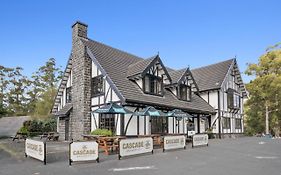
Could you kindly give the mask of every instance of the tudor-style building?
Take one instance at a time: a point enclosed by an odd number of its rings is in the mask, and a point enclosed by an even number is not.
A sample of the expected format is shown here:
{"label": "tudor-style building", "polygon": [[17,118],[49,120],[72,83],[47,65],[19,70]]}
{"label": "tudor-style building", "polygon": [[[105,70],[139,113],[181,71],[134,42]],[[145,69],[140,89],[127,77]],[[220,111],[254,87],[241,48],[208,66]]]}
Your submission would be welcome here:
{"label": "tudor-style building", "polygon": [[212,116],[210,125],[214,133],[216,133],[218,137],[228,137],[241,134],[244,132],[244,122],[243,118],[244,114],[243,109],[243,103],[245,98],[247,98],[247,93],[240,73],[238,67],[236,59],[234,58],[218,63],[192,70],[192,73],[198,85],[201,97],[205,99],[209,104],[213,106],[216,111],[216,115]]}
{"label": "tudor-style building", "polygon": [[[205,89],[200,87],[202,83],[197,75],[194,79],[193,74],[201,71],[194,70],[192,71],[188,68],[180,70],[174,70],[166,67],[161,60],[160,56],[156,55],[150,58],[145,59],[111,47],[88,38],[87,33],[87,25],[77,21],[72,27],[72,50],[61,82],[57,94],[52,111],[57,117],[60,139],[81,139],[82,134],[86,134],[98,128],[110,129],[117,135],[145,135],[157,133],[182,133],[186,134],[188,130],[193,129],[189,127],[192,122],[197,133],[203,132],[217,121],[216,110],[210,105],[214,105],[205,99]],[[134,116],[130,114],[103,114],[91,113],[96,109],[110,102],[116,102],[135,112],[139,111],[147,106],[152,106],[165,112],[175,109],[180,109],[194,116],[193,120],[178,120],[172,117],[164,117]],[[202,92],[203,99],[200,94]],[[222,111],[217,110],[218,113]]]}

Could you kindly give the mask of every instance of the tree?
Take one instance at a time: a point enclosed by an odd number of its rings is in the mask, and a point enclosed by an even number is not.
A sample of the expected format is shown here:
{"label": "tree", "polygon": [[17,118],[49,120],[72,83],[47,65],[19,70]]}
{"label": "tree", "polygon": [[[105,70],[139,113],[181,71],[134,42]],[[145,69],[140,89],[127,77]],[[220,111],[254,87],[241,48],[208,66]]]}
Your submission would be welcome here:
{"label": "tree", "polygon": [[29,101],[30,101],[29,105],[32,110],[33,116],[41,118],[45,118],[49,116],[54,100],[56,93],[59,81],[60,81],[62,74],[62,72],[60,68],[56,66],[56,60],[53,58],[51,58],[32,75],[31,88],[28,94],[30,98]]}
{"label": "tree", "polygon": [[20,67],[15,67],[10,75],[11,77],[9,81],[9,89],[7,93],[8,109],[10,114],[11,113],[17,115],[26,115],[27,113],[27,107],[26,109],[27,102],[26,91],[28,87],[29,83],[29,82],[28,78],[21,73],[23,69]]}
{"label": "tree", "polygon": [[29,81],[26,76],[23,76],[22,73],[23,69],[20,67],[13,68],[9,68],[2,66],[0,66],[0,92],[1,90],[0,97],[0,115],[4,115],[8,114],[13,115],[25,115],[26,113],[26,103],[27,103],[26,99],[25,92],[28,87],[28,83]]}
{"label": "tree", "polygon": [[0,116],[3,116],[7,114],[7,112],[6,105],[7,107],[6,98],[6,94],[9,82],[8,77],[8,76],[13,69],[4,67],[5,66],[0,65]]}
{"label": "tree", "polygon": [[265,131],[265,123],[266,107],[268,110],[270,121],[269,125],[273,134],[274,133],[279,136],[279,132],[281,124],[281,106],[281,51],[279,44],[267,49],[266,53],[259,58],[259,62],[256,64],[249,64],[245,73],[256,78],[246,85],[246,87],[250,94],[250,97],[246,103],[246,114],[247,116],[246,121],[247,125],[253,132],[260,133]]}

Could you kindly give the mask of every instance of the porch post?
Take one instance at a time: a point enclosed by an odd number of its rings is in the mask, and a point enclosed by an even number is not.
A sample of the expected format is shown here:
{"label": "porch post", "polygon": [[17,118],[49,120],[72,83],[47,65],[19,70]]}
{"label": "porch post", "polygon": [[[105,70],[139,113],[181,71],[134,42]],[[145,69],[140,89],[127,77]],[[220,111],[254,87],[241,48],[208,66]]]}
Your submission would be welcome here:
{"label": "porch post", "polygon": [[198,133],[202,133],[200,131],[200,116],[201,115],[197,114],[197,127]]}

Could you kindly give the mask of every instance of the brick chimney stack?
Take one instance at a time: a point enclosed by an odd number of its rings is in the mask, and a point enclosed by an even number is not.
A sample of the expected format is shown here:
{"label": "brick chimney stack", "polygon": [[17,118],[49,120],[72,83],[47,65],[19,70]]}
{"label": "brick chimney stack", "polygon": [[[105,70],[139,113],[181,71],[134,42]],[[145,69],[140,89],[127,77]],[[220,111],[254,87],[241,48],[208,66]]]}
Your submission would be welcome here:
{"label": "brick chimney stack", "polygon": [[87,39],[87,31],[88,25],[83,23],[79,21],[75,22],[72,26],[72,42],[73,44],[76,43],[79,38],[79,37]]}
{"label": "brick chimney stack", "polygon": [[82,140],[82,134],[89,134],[90,130],[91,106],[91,75],[92,61],[89,57],[87,53],[86,48],[81,39],[87,39],[87,25],[83,23],[79,22],[75,22],[72,26],[72,56],[71,54],[72,62],[72,98],[73,112],[71,116],[70,123],[70,138],[77,140]]}

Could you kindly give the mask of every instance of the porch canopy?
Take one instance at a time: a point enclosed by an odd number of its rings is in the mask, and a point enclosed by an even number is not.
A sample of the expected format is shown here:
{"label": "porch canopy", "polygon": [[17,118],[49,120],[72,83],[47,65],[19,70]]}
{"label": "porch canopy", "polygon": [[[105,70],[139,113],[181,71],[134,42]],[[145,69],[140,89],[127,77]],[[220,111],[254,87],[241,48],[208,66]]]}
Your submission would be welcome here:
{"label": "porch canopy", "polygon": [[[193,118],[195,117],[187,113],[182,111],[183,110],[177,109],[173,109],[175,110],[170,111],[165,115],[168,117],[174,117],[176,119],[178,128],[178,134],[180,129],[179,121],[185,118],[188,119]],[[182,125],[184,131],[184,122],[182,122]]]}
{"label": "porch canopy", "polygon": [[115,103],[116,102],[110,102],[110,103],[103,106],[93,111],[93,113],[97,113],[110,114],[132,114],[133,112],[120,105]]}
{"label": "porch canopy", "polygon": [[187,113],[182,111],[183,110],[177,109],[173,109],[175,110],[169,111],[166,115],[167,117],[171,117],[182,118],[193,118],[195,117]]}
{"label": "porch canopy", "polygon": [[155,116],[157,117],[166,116],[166,114],[159,110],[158,110],[151,106],[149,106],[147,107],[142,110],[138,112],[136,112],[132,115],[139,116]]}

